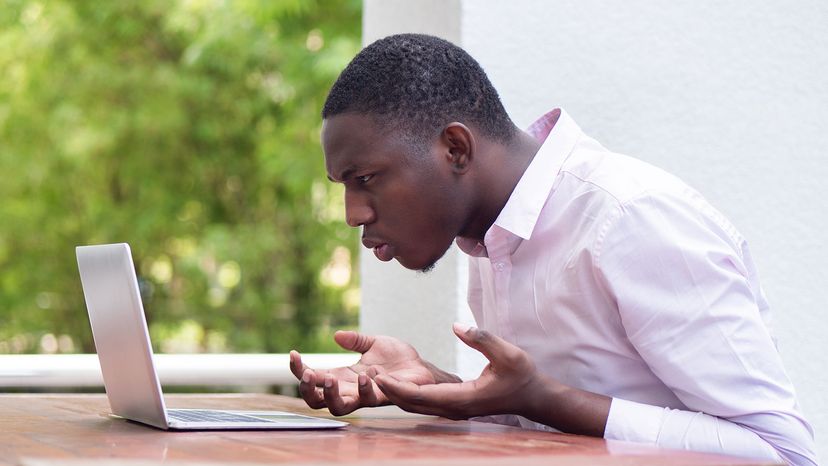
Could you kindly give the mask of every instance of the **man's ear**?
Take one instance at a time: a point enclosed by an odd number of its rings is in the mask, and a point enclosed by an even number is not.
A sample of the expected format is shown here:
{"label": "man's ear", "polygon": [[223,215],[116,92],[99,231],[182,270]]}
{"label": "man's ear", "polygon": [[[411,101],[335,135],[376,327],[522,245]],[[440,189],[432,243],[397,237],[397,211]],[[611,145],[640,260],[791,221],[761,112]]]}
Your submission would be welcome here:
{"label": "man's ear", "polygon": [[452,171],[458,174],[462,174],[468,171],[475,155],[475,151],[476,145],[474,136],[471,130],[466,126],[458,122],[452,122],[445,126],[441,135],[441,140],[444,145],[446,161],[450,164]]}

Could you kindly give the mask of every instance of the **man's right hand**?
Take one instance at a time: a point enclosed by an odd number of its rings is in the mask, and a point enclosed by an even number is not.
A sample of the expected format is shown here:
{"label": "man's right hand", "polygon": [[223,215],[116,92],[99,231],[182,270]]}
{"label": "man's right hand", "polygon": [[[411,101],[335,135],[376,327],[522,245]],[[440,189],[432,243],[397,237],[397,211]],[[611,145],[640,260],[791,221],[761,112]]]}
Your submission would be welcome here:
{"label": "man's right hand", "polygon": [[303,364],[300,354],[296,351],[290,351],[290,368],[295,377],[300,380],[299,393],[309,406],[316,409],[327,407],[331,413],[337,416],[348,414],[361,407],[372,407],[390,404],[389,400],[375,384],[372,379],[378,374],[390,374],[396,379],[422,385],[461,381],[458,377],[443,371],[423,360],[412,346],[395,338],[386,336],[370,336],[351,331],[337,331],[334,336],[335,341],[344,349],[361,353],[362,357],[357,363],[351,366],[325,370],[315,370]]}

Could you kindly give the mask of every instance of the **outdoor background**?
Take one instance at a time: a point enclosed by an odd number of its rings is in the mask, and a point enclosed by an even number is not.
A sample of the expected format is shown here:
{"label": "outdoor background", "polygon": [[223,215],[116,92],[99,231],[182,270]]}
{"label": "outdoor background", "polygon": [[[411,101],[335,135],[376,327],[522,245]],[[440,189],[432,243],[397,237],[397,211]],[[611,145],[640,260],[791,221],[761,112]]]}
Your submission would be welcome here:
{"label": "outdoor background", "polygon": [[73,249],[80,244],[130,242],[156,352],[285,352],[294,347],[306,352],[335,351],[331,329],[356,327],[360,293],[354,266],[356,234],[343,223],[342,191],[326,180],[319,138],[321,105],[336,76],[359,49],[361,1],[349,1],[23,1],[3,0],[0,8],[0,353],[77,353],[94,352]]}

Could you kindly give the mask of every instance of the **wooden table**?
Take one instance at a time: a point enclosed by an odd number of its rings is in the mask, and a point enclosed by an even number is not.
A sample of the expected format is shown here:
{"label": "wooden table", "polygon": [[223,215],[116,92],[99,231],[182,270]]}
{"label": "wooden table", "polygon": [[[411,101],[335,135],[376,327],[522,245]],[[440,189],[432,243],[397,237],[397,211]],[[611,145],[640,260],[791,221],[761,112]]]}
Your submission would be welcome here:
{"label": "wooden table", "polygon": [[[754,465],[763,463],[731,457],[661,449],[579,436],[540,432],[470,421],[452,421],[433,417],[410,415],[395,409],[366,410],[345,418],[351,425],[345,429],[330,431],[228,431],[166,432],[109,416],[109,408],[105,395],[45,394],[0,394],[0,465],[74,465],[122,465],[141,466],[153,464],[184,465],[219,463],[231,464],[376,465],[469,465],[480,466],[503,465],[515,466],[550,465]],[[266,409],[287,410],[325,416],[325,412],[308,410],[301,400],[281,396],[256,394],[230,395],[167,395],[168,407],[207,407],[233,409]]]}

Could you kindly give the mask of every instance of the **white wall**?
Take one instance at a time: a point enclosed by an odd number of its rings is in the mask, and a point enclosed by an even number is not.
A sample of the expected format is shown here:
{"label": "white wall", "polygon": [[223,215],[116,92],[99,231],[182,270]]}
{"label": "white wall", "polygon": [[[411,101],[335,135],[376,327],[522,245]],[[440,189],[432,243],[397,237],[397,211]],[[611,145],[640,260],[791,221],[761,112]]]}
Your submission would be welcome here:
{"label": "white wall", "polygon": [[[365,0],[364,43],[394,32],[428,32],[450,39],[467,50],[483,65],[516,122],[523,126],[554,106],[564,106],[585,131],[613,150],[633,155],[673,172],[701,191],[736,224],[749,241],[774,313],[774,329],[784,361],[798,391],[803,410],[816,429],[819,452],[828,452],[828,368],[824,335],[828,334],[828,250],[824,245],[828,229],[828,208],[820,207],[828,195],[828,57],[828,3],[824,0],[647,1],[549,0],[477,0],[431,1]],[[436,282],[400,270],[391,274],[370,255],[363,257],[363,328],[378,332],[387,328],[426,345],[437,331],[442,339],[440,358],[459,362],[445,353],[453,348],[446,324],[463,312],[454,300],[440,308],[443,297],[424,303],[416,298],[395,304],[393,292],[402,287],[411,296],[451,287],[464,286],[463,260],[453,257],[434,273],[452,272]]]}

